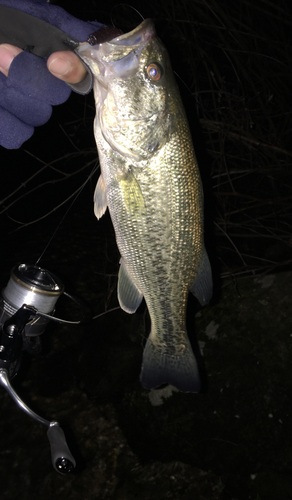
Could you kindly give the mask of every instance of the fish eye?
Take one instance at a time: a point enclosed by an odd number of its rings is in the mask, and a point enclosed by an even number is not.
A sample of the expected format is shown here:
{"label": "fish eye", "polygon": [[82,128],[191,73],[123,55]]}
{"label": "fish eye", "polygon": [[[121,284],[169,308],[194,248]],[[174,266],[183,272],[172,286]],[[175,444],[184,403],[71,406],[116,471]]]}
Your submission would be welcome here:
{"label": "fish eye", "polygon": [[147,66],[146,70],[147,74],[151,80],[156,82],[160,80],[161,79],[163,75],[163,71],[161,67],[158,63],[151,63]]}

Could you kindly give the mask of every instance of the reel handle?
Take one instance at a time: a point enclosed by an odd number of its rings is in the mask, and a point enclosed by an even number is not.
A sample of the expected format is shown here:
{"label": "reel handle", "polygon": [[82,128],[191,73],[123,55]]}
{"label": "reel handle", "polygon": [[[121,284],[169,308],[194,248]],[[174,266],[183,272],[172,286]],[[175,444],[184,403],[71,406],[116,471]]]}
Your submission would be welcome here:
{"label": "reel handle", "polygon": [[0,385],[7,391],[10,396],[19,407],[32,418],[38,422],[48,427],[47,435],[50,443],[52,463],[56,471],[62,474],[66,474],[72,471],[76,466],[76,462],[70,451],[66,441],[65,435],[58,422],[54,421],[50,422],[37,414],[26,405],[13,388],[10,382],[8,373],[6,369],[0,368]]}

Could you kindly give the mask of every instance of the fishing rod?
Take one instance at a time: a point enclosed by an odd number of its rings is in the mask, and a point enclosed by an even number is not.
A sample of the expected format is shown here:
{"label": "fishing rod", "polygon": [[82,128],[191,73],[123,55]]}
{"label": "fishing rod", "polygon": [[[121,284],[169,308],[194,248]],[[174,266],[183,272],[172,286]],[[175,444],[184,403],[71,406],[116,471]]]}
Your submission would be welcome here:
{"label": "fishing rod", "polygon": [[[11,381],[18,373],[24,350],[33,355],[40,352],[41,346],[40,337],[44,332],[50,320],[63,324],[78,325],[88,320],[82,302],[65,292],[63,283],[51,272],[35,265],[19,264],[12,269],[10,278],[6,286],[3,290],[0,302],[0,384],[8,393],[21,410],[35,420],[48,428],[47,434],[50,443],[52,464],[55,470],[62,474],[67,474],[75,468],[76,462],[67,444],[64,432],[57,421],[50,421],[37,414],[27,406],[11,385]],[[56,302],[62,294],[66,296],[76,304],[82,311],[82,318],[78,321],[70,321],[58,318],[54,316]]]}
{"label": "fishing rod", "polygon": [[[37,260],[34,264],[18,264],[12,269],[10,278],[0,297],[0,384],[7,392],[22,411],[35,420],[48,428],[47,433],[51,450],[51,458],[54,469],[61,474],[71,473],[76,468],[76,462],[68,447],[64,433],[58,421],[50,421],[35,413],[21,398],[12,386],[11,381],[17,374],[21,364],[24,350],[30,354],[38,354],[41,350],[41,337],[50,321],[56,322],[60,324],[78,325],[94,320],[107,313],[121,308],[115,307],[95,316],[89,313],[88,307],[78,299],[67,292],[61,280],[51,272],[38,265],[78,197],[97,168],[95,166],[90,175],[78,190],[68,208],[55,229]],[[59,318],[54,315],[57,301],[61,295],[65,296],[79,308],[82,314],[80,320],[74,321]]]}
{"label": "fishing rod", "polygon": [[[93,316],[87,305],[65,291],[64,285],[60,279],[51,272],[37,265],[47,249],[72,205],[72,203],[57,227],[35,264],[18,264],[11,271],[10,278],[0,297],[0,384],[7,392],[22,411],[35,420],[48,428],[47,433],[51,450],[51,458],[54,469],[61,474],[71,473],[76,468],[76,462],[68,447],[64,433],[58,422],[45,419],[33,411],[21,398],[12,386],[11,381],[18,373],[21,363],[24,350],[30,354],[38,354],[41,350],[41,337],[50,321],[56,322],[60,324],[79,325],[94,320],[107,313],[120,309],[119,305],[100,314]],[[61,295],[65,296],[79,308],[81,316],[78,321],[63,319],[55,316],[55,307],[58,300]]]}
{"label": "fishing rod", "polygon": [[[0,384],[7,392],[22,411],[35,420],[48,428],[47,433],[51,450],[51,458],[54,469],[61,474],[71,473],[76,468],[76,462],[68,447],[64,433],[58,422],[45,419],[33,411],[21,398],[12,386],[11,381],[17,374],[20,367],[24,350],[30,354],[38,354],[41,350],[41,336],[44,332],[48,323],[52,321],[62,324],[79,325],[95,318],[89,315],[85,305],[80,301],[65,291],[65,287],[60,279],[51,272],[39,266],[39,262],[50,245],[59,229],[89,180],[97,169],[95,164],[90,174],[74,194],[74,197],[43,250],[34,264],[18,264],[12,269],[10,278],[0,297]],[[77,305],[82,314],[80,321],[71,321],[55,317],[55,305],[61,294]]]}

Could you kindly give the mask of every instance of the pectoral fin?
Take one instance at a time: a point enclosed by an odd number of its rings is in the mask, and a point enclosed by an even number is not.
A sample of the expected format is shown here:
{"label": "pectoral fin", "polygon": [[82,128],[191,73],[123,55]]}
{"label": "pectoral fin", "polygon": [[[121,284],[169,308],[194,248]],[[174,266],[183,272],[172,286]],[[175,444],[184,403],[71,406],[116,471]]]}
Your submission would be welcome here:
{"label": "pectoral fin", "polygon": [[130,215],[135,215],[138,213],[142,213],[145,209],[145,203],[142,191],[139,184],[134,175],[133,171],[130,168],[126,173],[120,174],[118,179],[120,186],[125,206]]}
{"label": "pectoral fin", "polygon": [[122,309],[128,313],[134,313],[142,302],[143,296],[133,282],[129,275],[122,258],[121,259],[120,264],[120,268],[118,278],[118,297],[119,303]]}
{"label": "pectoral fin", "polygon": [[105,186],[102,175],[100,175],[95,189],[94,198],[94,212],[97,219],[100,219],[105,212],[107,208],[107,202],[106,197]]}
{"label": "pectoral fin", "polygon": [[201,261],[196,278],[193,284],[190,289],[191,293],[197,298],[202,306],[207,304],[210,300],[212,296],[213,287],[212,278],[212,273],[210,264],[208,256],[206,251],[204,247]]}

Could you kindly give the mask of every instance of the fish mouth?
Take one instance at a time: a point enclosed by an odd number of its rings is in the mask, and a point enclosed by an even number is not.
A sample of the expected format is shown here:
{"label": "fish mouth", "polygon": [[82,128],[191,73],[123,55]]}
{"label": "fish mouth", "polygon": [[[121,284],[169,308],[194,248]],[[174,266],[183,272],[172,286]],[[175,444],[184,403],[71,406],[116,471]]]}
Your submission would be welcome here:
{"label": "fish mouth", "polygon": [[144,47],[155,34],[155,30],[154,25],[151,19],[145,19],[142,23],[130,32],[118,36],[108,41],[91,45],[88,43],[81,43],[76,50],[77,54],[90,68],[102,86],[107,90],[107,80],[114,76],[127,79],[132,77],[136,72],[139,66],[139,57]]}
{"label": "fish mouth", "polygon": [[138,46],[138,45],[147,43],[151,37],[155,35],[155,30],[154,25],[151,19],[145,19],[134,29],[130,32],[120,35],[110,41],[112,44]]}

